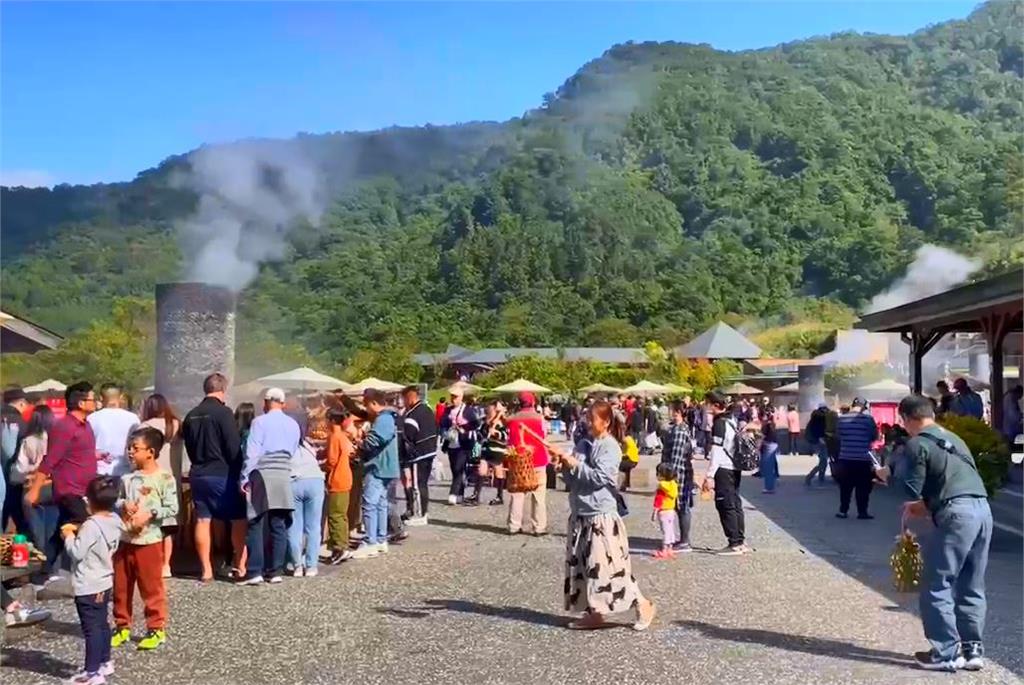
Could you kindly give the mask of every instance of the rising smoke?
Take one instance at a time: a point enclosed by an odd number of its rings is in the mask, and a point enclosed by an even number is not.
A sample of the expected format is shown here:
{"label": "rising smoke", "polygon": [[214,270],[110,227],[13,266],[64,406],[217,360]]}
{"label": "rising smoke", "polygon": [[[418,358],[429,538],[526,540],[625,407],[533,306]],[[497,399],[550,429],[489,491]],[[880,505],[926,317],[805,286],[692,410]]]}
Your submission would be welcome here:
{"label": "rising smoke", "polygon": [[865,309],[866,313],[885,310],[919,299],[946,291],[962,283],[981,267],[981,262],[963,256],[946,248],[930,244],[924,244],[916,251],[915,258],[908,268],[907,273],[887,290],[874,297]]}
{"label": "rising smoke", "polygon": [[190,170],[175,179],[177,185],[194,191],[199,198],[195,213],[179,224],[179,235],[187,267],[187,279],[227,287],[237,292],[244,288],[256,277],[261,263],[282,259],[287,249],[286,234],[300,220],[318,223],[324,207],[321,180],[313,164],[294,146],[281,141],[245,141],[237,143],[202,148],[189,155]]}

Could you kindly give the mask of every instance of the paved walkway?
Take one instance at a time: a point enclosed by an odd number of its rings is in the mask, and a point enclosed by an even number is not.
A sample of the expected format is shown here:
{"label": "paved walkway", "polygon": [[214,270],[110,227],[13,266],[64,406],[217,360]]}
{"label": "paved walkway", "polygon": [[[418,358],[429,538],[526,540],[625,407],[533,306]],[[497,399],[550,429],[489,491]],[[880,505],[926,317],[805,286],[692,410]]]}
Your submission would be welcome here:
{"label": "paved walkway", "polygon": [[[747,478],[747,529],[755,554],[724,559],[701,551],[662,563],[647,555],[658,543],[647,494],[631,495],[630,533],[636,553],[634,570],[643,588],[660,606],[653,630],[639,635],[623,627],[583,634],[565,630],[560,594],[566,501],[564,493],[550,493],[551,537],[505,536],[503,507],[460,508],[433,504],[434,521],[384,558],[348,563],[312,579],[288,579],[282,585],[242,588],[220,583],[202,589],[186,578],[170,580],[171,618],[168,644],[159,653],[117,652],[115,684],[407,683],[452,682],[509,683],[764,683],[821,684],[950,682],[948,676],[911,669],[907,654],[925,646],[918,621],[907,608],[914,600],[888,591],[886,560],[896,526],[882,517],[872,522],[832,519],[832,491],[808,492],[788,478],[774,497],[755,494]],[[45,603],[55,609],[55,620],[5,646],[0,683],[52,683],[71,674],[80,663],[82,644],[71,603],[59,598]],[[1020,671],[1020,540],[1013,551],[994,552],[993,624],[990,642],[996,660]],[[693,538],[702,549],[724,544],[713,506],[703,502],[697,509]],[[995,663],[981,673],[956,675],[958,682],[985,683],[1019,682],[1005,666]],[[888,506],[878,497],[876,514]],[[1015,571],[1016,584],[1004,582]]]}

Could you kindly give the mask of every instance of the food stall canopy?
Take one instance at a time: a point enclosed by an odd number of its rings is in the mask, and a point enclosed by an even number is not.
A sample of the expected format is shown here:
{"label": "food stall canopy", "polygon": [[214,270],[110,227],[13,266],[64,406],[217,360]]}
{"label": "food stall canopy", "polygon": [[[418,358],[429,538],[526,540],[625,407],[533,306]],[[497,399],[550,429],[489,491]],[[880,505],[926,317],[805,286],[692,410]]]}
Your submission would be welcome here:
{"label": "food stall canopy", "polygon": [[886,379],[877,382],[858,387],[857,392],[869,400],[895,400],[897,401],[910,394],[910,389],[908,385],[891,379]]}
{"label": "food stall canopy", "polygon": [[664,386],[668,392],[668,394],[684,394],[692,392],[692,387],[683,384],[669,383],[665,383]]}
{"label": "food stall canopy", "polygon": [[258,378],[256,382],[268,387],[280,387],[284,389],[311,390],[321,390],[328,391],[338,389],[348,390],[350,386],[342,380],[320,373],[308,367],[299,367],[291,370]]}
{"label": "food stall canopy", "polygon": [[62,392],[66,390],[66,385],[57,380],[50,378],[31,386],[23,387],[24,392],[29,393]]}
{"label": "food stall canopy", "polygon": [[445,391],[450,394],[454,391],[460,391],[465,395],[477,395],[485,390],[481,387],[464,381],[459,381],[449,386]]}
{"label": "food stall canopy", "polygon": [[743,383],[736,382],[721,389],[721,392],[727,395],[746,395],[763,394],[763,391],[759,389]]}
{"label": "food stall canopy", "polygon": [[523,378],[519,378],[509,383],[493,388],[490,392],[505,394],[514,394],[522,392],[541,393],[547,394],[552,392],[550,389]]}

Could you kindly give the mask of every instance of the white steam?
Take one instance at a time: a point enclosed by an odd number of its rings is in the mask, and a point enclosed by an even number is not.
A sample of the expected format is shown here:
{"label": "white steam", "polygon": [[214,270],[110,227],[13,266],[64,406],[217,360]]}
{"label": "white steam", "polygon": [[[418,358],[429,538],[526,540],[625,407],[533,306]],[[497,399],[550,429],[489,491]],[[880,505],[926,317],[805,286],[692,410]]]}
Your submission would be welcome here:
{"label": "white steam", "polygon": [[293,146],[272,141],[245,141],[228,145],[201,148],[189,156],[190,171],[177,180],[180,185],[194,191],[199,197],[196,212],[178,226],[189,279],[240,291],[256,277],[261,263],[282,259],[287,249],[286,234],[300,219],[316,224],[323,210],[321,180],[314,166]]}
{"label": "white steam", "polygon": [[981,261],[968,258],[946,248],[926,243],[919,248],[905,275],[894,283],[888,290],[874,297],[864,311],[868,313],[894,308],[903,304],[946,291],[962,283],[982,266]]}

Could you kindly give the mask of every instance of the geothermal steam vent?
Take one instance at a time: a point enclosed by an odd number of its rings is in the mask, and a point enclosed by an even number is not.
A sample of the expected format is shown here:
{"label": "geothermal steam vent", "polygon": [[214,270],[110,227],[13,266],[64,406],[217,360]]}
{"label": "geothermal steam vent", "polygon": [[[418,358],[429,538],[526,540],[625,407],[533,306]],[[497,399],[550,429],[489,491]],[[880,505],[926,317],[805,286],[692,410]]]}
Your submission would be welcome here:
{"label": "geothermal steam vent", "polygon": [[167,283],[156,285],[157,349],[155,369],[155,391],[164,395],[181,417],[203,398],[202,382],[205,376],[218,371],[233,381],[235,338],[235,294],[227,288],[199,283]]}

